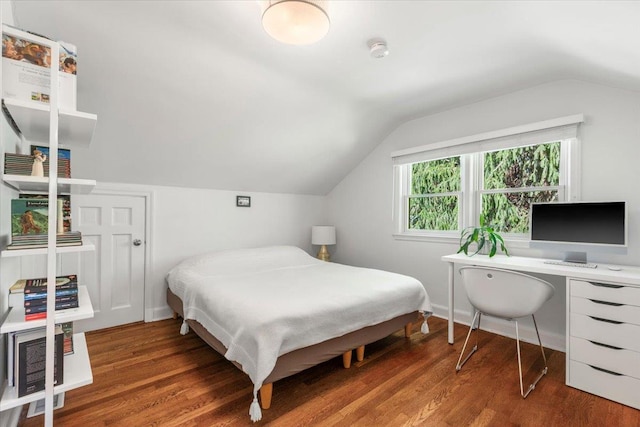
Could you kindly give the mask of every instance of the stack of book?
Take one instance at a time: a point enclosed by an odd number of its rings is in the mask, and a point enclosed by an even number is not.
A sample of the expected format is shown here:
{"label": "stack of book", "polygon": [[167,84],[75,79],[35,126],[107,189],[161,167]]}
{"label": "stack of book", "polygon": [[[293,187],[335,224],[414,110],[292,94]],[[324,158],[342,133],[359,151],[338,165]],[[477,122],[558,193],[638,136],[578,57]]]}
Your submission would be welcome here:
{"label": "stack of book", "polygon": [[[15,332],[8,333],[8,363],[7,376],[8,386],[16,386],[19,398],[45,389],[45,356],[46,336],[44,327]],[[63,360],[64,350],[64,333],[61,325],[56,325],[54,352],[54,385],[63,385],[64,371],[64,364]]]}
{"label": "stack of book", "polygon": [[[14,175],[23,175],[30,176],[32,172],[32,167],[34,159],[33,155],[28,155],[9,153],[5,153],[5,166],[4,173]],[[70,159],[59,157],[58,162],[58,170],[57,174],[59,178],[71,178]],[[45,176],[49,176],[49,161],[48,159],[43,163],[44,173]]]}
{"label": "stack of book", "polygon": [[[47,247],[48,237],[47,233],[48,229],[48,199],[35,196],[29,198],[21,198],[11,200],[11,227],[12,239],[11,244],[6,247],[10,250],[17,249],[24,249],[43,248]],[[68,231],[70,228],[70,215],[65,214],[65,199],[59,198],[57,208],[58,214],[57,233],[56,242],[57,246],[77,246],[82,245],[82,237],[79,231]],[[67,212],[70,205],[67,204]]]}
{"label": "stack of book", "polygon": [[[38,279],[23,279],[19,280],[10,288],[9,301],[9,305],[13,307],[19,306],[23,306],[25,311],[25,320],[32,320],[46,318],[47,312],[47,278],[40,278]],[[61,276],[56,278],[56,287],[55,310],[62,310],[78,307],[78,283],[76,274],[75,275]]]}
{"label": "stack of book", "polygon": [[[46,248],[47,246],[48,238],[48,234],[36,234],[34,235],[20,235],[12,236],[12,242],[5,248],[9,250],[25,249]],[[82,245],[82,237],[80,231],[76,231],[72,232],[68,232],[56,235],[56,245],[60,247],[65,246],[78,246]]]}

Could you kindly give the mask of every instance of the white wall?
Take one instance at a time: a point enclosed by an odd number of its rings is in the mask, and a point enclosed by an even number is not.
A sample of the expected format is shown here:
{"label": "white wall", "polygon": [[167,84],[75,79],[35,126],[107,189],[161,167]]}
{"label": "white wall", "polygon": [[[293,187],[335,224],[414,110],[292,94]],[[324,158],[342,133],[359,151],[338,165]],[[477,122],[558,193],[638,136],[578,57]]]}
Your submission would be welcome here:
{"label": "white wall", "polygon": [[[623,264],[640,264],[640,192],[636,187],[640,175],[638,167],[640,156],[640,93],[572,80],[564,80],[546,84],[413,120],[398,127],[328,195],[329,219],[339,229],[340,239],[335,248],[334,260],[342,263],[386,269],[414,276],[423,282],[432,300],[437,315],[446,316],[447,300],[447,268],[439,257],[458,251],[458,242],[434,243],[394,240],[392,210],[392,166],[390,153],[397,150],[579,113],[585,113],[585,123],[581,125],[580,136],[582,151],[582,200],[627,200],[629,212],[629,246],[627,255],[589,254],[590,260]],[[564,349],[565,284],[560,278],[545,277],[557,285],[556,295],[542,309],[538,318],[546,346]],[[457,320],[468,322],[471,308],[463,291],[458,289],[455,300]],[[519,255],[559,257],[559,255],[526,249],[514,249],[512,254]]]}
{"label": "white wall", "polygon": [[[311,245],[311,226],[324,223],[326,219],[325,198],[320,196],[309,196],[267,193],[239,192],[175,187],[127,185],[126,192],[150,193],[152,201],[150,222],[151,235],[147,236],[149,256],[148,276],[146,280],[146,294],[149,298],[145,303],[147,320],[156,320],[168,317],[172,314],[166,303],[166,287],[165,276],[170,269],[189,256],[218,250],[275,245],[296,245],[312,254],[314,249]],[[236,195],[246,195],[251,197],[251,208],[236,207]],[[125,187],[119,184],[99,184],[96,190],[112,189],[125,191]]]}

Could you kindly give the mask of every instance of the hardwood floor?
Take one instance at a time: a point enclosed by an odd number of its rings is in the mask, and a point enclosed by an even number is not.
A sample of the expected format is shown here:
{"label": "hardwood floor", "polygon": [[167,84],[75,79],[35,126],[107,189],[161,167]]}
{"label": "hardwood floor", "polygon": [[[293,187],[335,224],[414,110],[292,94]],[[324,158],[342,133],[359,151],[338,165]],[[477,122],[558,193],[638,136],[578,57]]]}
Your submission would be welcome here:
{"label": "hardwood floor", "polygon": [[[457,375],[454,368],[468,327],[456,324],[456,345],[447,345],[446,320],[430,318],[430,335],[421,335],[417,323],[409,340],[402,331],[366,347],[365,359],[345,370],[339,357],[275,383],[271,408],[263,411],[263,420],[255,425],[284,426],[516,426],[640,426],[640,411],[564,386],[564,353],[548,350],[549,373],[525,401],[520,397],[514,340],[484,332],[480,336],[480,349]],[[54,412],[54,425],[63,427],[88,426],[250,426],[248,410],[252,397],[252,385],[247,376],[207,346],[191,331],[186,337],[179,334],[181,320],[166,320],[147,324],[141,323],[88,333],[87,339],[94,377],[94,384],[67,393],[64,407]],[[537,347],[525,343],[523,347],[523,369],[526,381],[531,381],[541,366],[542,358]],[[23,427],[42,426],[43,416],[25,419],[26,407],[19,425]]]}

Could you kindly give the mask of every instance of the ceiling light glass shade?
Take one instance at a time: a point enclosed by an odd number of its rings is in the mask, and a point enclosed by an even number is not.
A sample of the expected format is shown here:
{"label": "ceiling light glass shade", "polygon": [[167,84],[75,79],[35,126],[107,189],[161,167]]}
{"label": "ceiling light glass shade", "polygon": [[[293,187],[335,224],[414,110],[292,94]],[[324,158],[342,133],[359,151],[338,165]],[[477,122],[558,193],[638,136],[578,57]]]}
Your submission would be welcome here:
{"label": "ceiling light glass shade", "polygon": [[327,1],[295,0],[271,0],[267,2],[265,10],[262,17],[263,27],[270,36],[279,41],[284,43],[296,45],[305,45],[315,43],[324,37],[328,32],[330,25],[329,17],[326,11]]}

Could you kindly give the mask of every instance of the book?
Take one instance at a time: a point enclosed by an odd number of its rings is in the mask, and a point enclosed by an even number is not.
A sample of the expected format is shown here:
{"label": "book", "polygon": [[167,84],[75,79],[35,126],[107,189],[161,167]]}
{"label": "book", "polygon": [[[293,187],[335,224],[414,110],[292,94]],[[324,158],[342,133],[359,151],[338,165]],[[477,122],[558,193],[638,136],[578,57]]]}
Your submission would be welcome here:
{"label": "book", "polygon": [[[12,242],[5,248],[9,250],[45,248],[48,246],[48,235],[44,234],[38,234],[36,235],[20,235],[12,236]],[[57,234],[56,239],[56,246],[60,247],[71,246],[82,246],[82,238],[81,233],[76,231],[77,232],[66,232],[62,234]]]}
{"label": "book", "polygon": [[14,340],[15,342],[15,336],[16,332],[9,332],[7,335],[7,382],[8,386],[12,387],[15,385],[14,378],[15,371],[14,367],[15,361],[14,362],[15,351],[13,350],[15,347]]}
{"label": "book", "polygon": [[[42,313],[46,313],[47,309],[47,304],[41,304],[43,305],[38,305],[25,307],[25,316],[32,314]],[[57,301],[55,304],[55,310],[63,310],[73,308],[78,308],[78,302],[77,297],[75,300],[58,303]]]}
{"label": "book", "polygon": [[43,199],[20,198],[11,200],[11,230],[12,236],[40,234],[47,235],[48,225],[48,199]]}
{"label": "book", "polygon": [[42,328],[36,329],[31,329],[20,331],[12,331],[7,334],[7,380],[8,386],[15,387],[15,376],[17,368],[15,362],[15,339],[16,335],[23,334],[31,333],[37,331]]}
{"label": "book", "polygon": [[64,355],[74,354],[73,339],[73,322],[66,322],[61,324],[60,323],[63,333],[64,337],[63,341]]}
{"label": "book", "polygon": [[[14,175],[31,176],[34,158],[32,155],[26,154],[5,153],[5,167],[4,172],[5,174]],[[58,170],[57,174],[59,178],[71,178],[70,159],[58,159]],[[49,161],[48,160],[43,163],[44,176],[49,177]]]}
{"label": "book", "polygon": [[[36,245],[44,243],[48,243],[48,234],[27,234],[25,235],[18,235],[12,236],[12,245]],[[57,244],[70,243],[82,242],[82,235],[78,230],[73,232],[68,232],[60,233],[56,234],[56,240]]]}
{"label": "book", "polygon": [[[14,347],[15,351],[14,360],[16,369],[14,379],[18,392],[18,397],[22,397],[45,389],[46,342],[46,335],[45,328],[40,328],[29,332],[16,334],[14,338]],[[64,352],[64,339],[62,327],[56,324],[54,351],[54,385],[58,385],[63,384],[64,372],[63,374],[64,366],[63,358]]]}
{"label": "book", "polygon": [[[47,303],[46,293],[45,296],[41,298],[31,299],[24,300],[24,303],[22,304],[25,308],[30,307],[35,307],[48,304]],[[78,301],[78,297],[76,292],[76,294],[64,296],[56,296],[55,301],[56,304]]]}
{"label": "book", "polygon": [[[34,279],[21,279],[15,282],[10,289],[8,302],[10,307],[25,307],[46,304],[47,288],[47,278],[36,278]],[[78,290],[78,284],[77,275],[70,275],[58,276],[56,279],[56,304],[77,300]]]}
{"label": "book", "polygon": [[[40,243],[38,244],[32,244],[28,245],[22,244],[11,244],[6,247],[7,250],[35,249],[48,247],[47,243]],[[78,242],[57,243],[57,247],[81,246],[82,242],[80,241]]]}
{"label": "book", "polygon": [[24,292],[24,288],[26,284],[26,279],[19,279],[10,287],[9,292],[12,294],[18,293],[22,293]]}
{"label": "book", "polygon": [[[28,293],[23,294],[24,296],[24,301],[43,299],[47,297],[47,291],[42,292]],[[56,298],[67,296],[77,296],[78,292],[77,286],[76,288],[66,289],[61,289],[56,291]]]}
{"label": "book", "polygon": [[[9,293],[8,303],[9,307],[25,307],[37,305],[42,305],[46,304],[46,293],[38,294],[25,294],[29,296],[26,299],[24,293]],[[56,294],[55,302],[59,303],[67,301],[78,300],[78,292],[66,293],[63,295]]]}
{"label": "book", "polygon": [[[71,202],[70,195],[58,195],[58,199],[57,226],[57,232],[58,234],[70,232],[71,230]],[[18,198],[25,198],[48,199],[48,195],[20,194]]]}
{"label": "book", "polygon": [[47,314],[46,310],[45,312],[35,313],[29,314],[25,314],[25,321],[30,321],[35,320],[46,319],[47,315]]}
{"label": "book", "polygon": [[[47,283],[47,278],[37,278],[35,279],[28,279],[26,280],[23,292],[26,294],[29,293],[33,293],[46,292],[48,281]],[[56,291],[64,289],[77,289],[78,282],[77,281],[77,275],[66,275],[64,276],[57,276],[56,279],[56,286],[55,284]]]}

